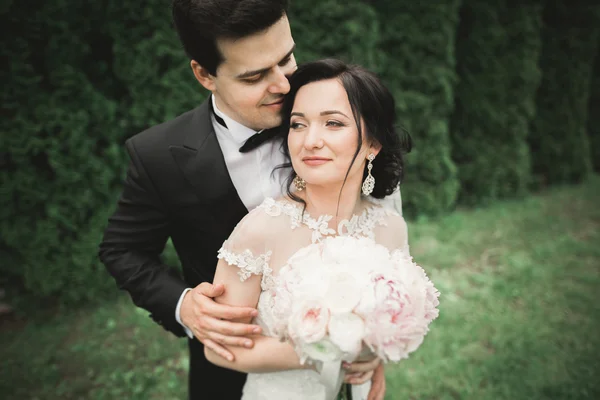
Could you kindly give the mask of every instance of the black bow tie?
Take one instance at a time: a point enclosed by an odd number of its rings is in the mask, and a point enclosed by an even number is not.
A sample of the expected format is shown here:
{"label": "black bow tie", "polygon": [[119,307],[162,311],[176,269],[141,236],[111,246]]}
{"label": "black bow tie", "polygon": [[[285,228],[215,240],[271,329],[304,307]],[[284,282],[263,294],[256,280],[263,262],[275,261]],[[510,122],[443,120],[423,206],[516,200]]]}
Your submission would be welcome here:
{"label": "black bow tie", "polygon": [[[255,149],[264,143],[270,140],[276,136],[280,128],[276,127],[277,128],[272,128],[263,130],[254,134],[240,147],[239,151],[243,153],[251,151]],[[221,125],[227,129],[228,128],[225,122],[221,117],[216,114],[212,106],[212,102],[213,101],[209,100],[209,104],[214,117],[217,122]]]}
{"label": "black bow tie", "polygon": [[262,145],[264,143],[276,137],[279,131],[279,127],[274,128],[266,129],[257,133],[253,135],[240,147],[239,151],[243,153],[251,151]]}

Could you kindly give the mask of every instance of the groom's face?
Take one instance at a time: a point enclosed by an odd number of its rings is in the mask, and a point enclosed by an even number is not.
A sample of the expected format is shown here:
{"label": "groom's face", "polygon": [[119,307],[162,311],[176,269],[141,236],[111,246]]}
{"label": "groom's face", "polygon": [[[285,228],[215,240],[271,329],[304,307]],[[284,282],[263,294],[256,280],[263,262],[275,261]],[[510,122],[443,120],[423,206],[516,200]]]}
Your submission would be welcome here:
{"label": "groom's face", "polygon": [[285,16],[265,31],[239,39],[219,39],[217,44],[224,58],[224,62],[219,65],[216,76],[210,75],[208,89],[212,91],[215,97],[217,107],[228,116],[245,126],[257,130],[275,127],[281,124],[281,105],[284,95],[288,93],[290,88],[288,78],[296,69],[296,63],[293,52],[295,47],[287,17]]}

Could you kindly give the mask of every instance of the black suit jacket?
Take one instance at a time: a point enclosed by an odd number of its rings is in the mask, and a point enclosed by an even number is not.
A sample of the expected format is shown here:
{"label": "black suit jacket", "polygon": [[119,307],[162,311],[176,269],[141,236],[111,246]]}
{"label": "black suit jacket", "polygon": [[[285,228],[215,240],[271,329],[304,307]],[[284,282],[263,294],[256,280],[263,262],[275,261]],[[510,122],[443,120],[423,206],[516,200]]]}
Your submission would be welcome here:
{"label": "black suit jacket", "polygon": [[[151,128],[127,140],[126,145],[131,161],[116,212],[110,217],[98,255],[120,288],[127,291],[136,305],[149,311],[151,317],[166,329],[179,336],[185,336],[184,330],[175,319],[176,305],[184,289],[205,282],[212,282],[217,262],[217,251],[236,225],[248,212],[238,195],[229,176],[210,118],[209,99],[200,106],[168,122]],[[239,399],[246,375],[216,367],[206,361],[201,343],[190,339],[190,399]],[[160,256],[170,236],[183,266],[183,278],[177,270],[162,263]],[[228,387],[216,387],[224,379]]]}

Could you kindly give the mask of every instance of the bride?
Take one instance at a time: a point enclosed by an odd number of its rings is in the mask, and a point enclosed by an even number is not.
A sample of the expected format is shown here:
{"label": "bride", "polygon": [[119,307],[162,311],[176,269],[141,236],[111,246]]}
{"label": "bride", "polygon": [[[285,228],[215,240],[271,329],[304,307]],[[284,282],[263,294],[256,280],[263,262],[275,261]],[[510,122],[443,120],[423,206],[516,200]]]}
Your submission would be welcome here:
{"label": "bride", "polygon": [[[278,199],[268,198],[241,221],[219,251],[219,260],[214,279],[214,283],[224,283],[227,291],[216,301],[228,305],[257,307],[258,315],[254,321],[263,328],[263,335],[254,338],[255,344],[252,349],[233,347],[229,349],[235,355],[235,361],[228,361],[205,347],[206,358],[219,366],[248,373],[242,400],[322,400],[326,398],[325,386],[320,380],[318,364],[301,364],[292,344],[275,338],[274,326],[276,322],[273,311],[278,304],[271,291],[278,283],[278,272],[299,249],[334,235],[369,236],[392,251],[398,249],[408,250],[406,225],[403,217],[378,202],[398,187],[403,173],[403,152],[411,148],[408,140],[406,148],[394,128],[395,117],[394,98],[375,75],[360,67],[333,60],[322,60],[301,65],[290,79],[291,88],[282,107],[284,139],[282,149],[291,162],[292,172],[287,183],[287,196]],[[351,387],[352,400],[367,399],[370,382],[366,379],[348,377],[347,383],[368,382]]]}

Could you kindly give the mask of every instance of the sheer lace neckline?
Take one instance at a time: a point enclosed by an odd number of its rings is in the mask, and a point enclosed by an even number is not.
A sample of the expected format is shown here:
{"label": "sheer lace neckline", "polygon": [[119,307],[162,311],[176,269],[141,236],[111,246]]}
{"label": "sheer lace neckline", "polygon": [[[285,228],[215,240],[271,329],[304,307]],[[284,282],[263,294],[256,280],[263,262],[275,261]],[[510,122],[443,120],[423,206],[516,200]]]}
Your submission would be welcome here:
{"label": "sheer lace neckline", "polygon": [[291,221],[291,229],[296,229],[303,225],[309,228],[312,232],[312,242],[316,243],[326,236],[365,236],[374,238],[374,229],[376,225],[385,225],[384,217],[390,213],[384,207],[370,203],[360,214],[354,214],[348,219],[343,219],[338,223],[337,230],[329,227],[329,223],[334,216],[325,214],[313,218],[308,211],[303,211],[301,206],[285,198],[281,199],[266,198],[264,202],[259,206],[269,215],[275,217],[283,214],[289,216]]}

